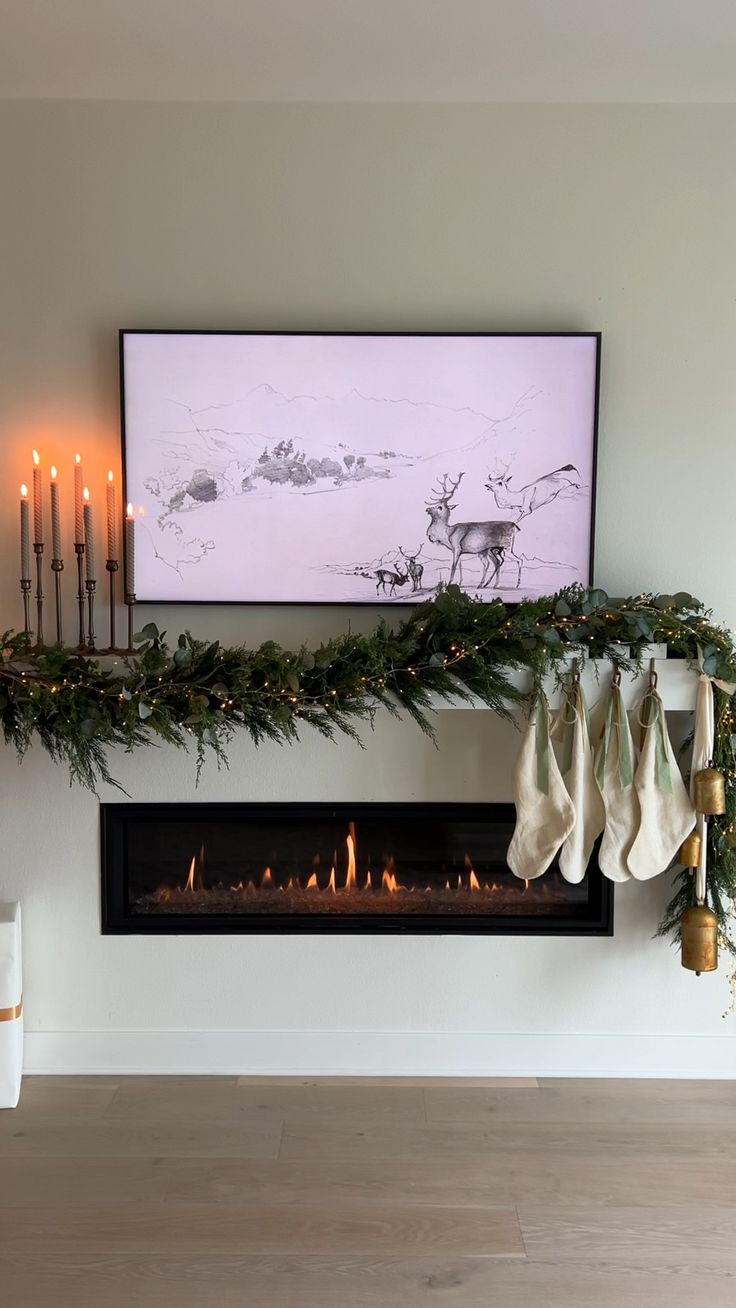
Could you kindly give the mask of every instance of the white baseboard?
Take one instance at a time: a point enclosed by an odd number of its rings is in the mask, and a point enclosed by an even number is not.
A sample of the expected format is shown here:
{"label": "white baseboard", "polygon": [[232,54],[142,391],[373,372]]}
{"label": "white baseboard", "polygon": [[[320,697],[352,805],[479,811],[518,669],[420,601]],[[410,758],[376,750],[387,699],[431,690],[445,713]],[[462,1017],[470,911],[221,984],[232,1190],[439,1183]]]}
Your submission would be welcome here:
{"label": "white baseboard", "polygon": [[27,1032],[25,1039],[25,1072],[29,1074],[171,1074],[335,1076],[524,1076],[736,1078],[736,1035],[596,1035],[471,1032],[337,1031],[314,1030],[170,1031],[91,1031]]}

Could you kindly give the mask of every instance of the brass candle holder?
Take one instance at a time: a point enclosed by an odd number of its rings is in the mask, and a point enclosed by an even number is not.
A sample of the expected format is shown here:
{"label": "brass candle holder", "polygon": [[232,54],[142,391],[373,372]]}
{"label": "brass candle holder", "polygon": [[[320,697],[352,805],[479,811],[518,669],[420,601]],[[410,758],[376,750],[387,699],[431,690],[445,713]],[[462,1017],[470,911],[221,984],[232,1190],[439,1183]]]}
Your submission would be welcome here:
{"label": "brass candle holder", "polygon": [[78,652],[83,653],[86,649],[85,624],[85,595],[84,572],[84,562],[85,546],[83,542],[75,542],[74,546],[77,564],[77,594],[78,616]]}
{"label": "brass candle holder", "polygon": [[44,547],[43,543],[34,543],[34,551],[36,559],[36,598],[37,618],[36,645],[39,651],[44,647],[43,621],[43,604],[44,600],[43,589],[43,555]]}
{"label": "brass candle holder", "polygon": [[133,641],[134,631],[134,609],[136,601],[136,597],[134,593],[126,592],[124,600],[128,612],[127,623],[127,647],[126,652],[130,654],[134,652],[134,645]]}
{"label": "brass candle holder", "polygon": [[31,578],[20,579],[20,584],[23,604],[24,622],[24,631],[26,638],[26,648],[30,647],[30,636],[31,632],[30,621],[30,600],[32,584]]}
{"label": "brass candle holder", "polygon": [[88,621],[88,626],[86,648],[86,652],[91,654],[96,652],[95,642],[94,619],[94,605],[96,585],[96,581],[88,578],[85,583],[87,595]]}
{"label": "brass candle holder", "polygon": [[59,644],[63,643],[63,619],[62,606],[61,575],[64,569],[64,564],[62,559],[58,558],[53,558],[51,562],[51,568],[54,575],[55,597],[56,639]]}
{"label": "brass candle holder", "polygon": [[110,639],[109,652],[113,653],[117,651],[116,642],[116,598],[115,594],[116,586],[116,574],[119,568],[118,560],[113,559],[108,559],[105,566],[108,574],[109,596],[109,623]]}

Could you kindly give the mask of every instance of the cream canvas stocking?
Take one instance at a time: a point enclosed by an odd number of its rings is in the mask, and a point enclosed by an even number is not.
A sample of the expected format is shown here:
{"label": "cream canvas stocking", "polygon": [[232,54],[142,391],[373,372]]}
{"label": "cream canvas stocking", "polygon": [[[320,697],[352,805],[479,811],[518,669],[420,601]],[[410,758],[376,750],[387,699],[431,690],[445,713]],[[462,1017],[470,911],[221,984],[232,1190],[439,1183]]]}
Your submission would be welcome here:
{"label": "cream canvas stocking", "polygon": [[644,880],[655,876],[668,868],[686,836],[692,831],[696,818],[695,811],[680,773],[668,733],[663,702],[653,685],[645,695],[639,710],[639,719],[644,735],[634,781],[640,807],[640,824],[627,862],[633,878]]}
{"label": "cream canvas stocking", "polygon": [[564,785],[549,739],[549,708],[545,696],[539,692],[515,767],[513,776],[516,825],[507,856],[508,866],[517,876],[526,880],[536,878],[545,872],[573,827],[575,816],[573,806]]}
{"label": "cream canvas stocking", "polygon": [[561,874],[569,883],[580,883],[584,878],[595,841],[605,828],[605,809],[595,774],[587,704],[580,680],[576,679],[559,720],[562,739],[562,760],[561,769],[567,791],[574,808],[574,824],[561,850],[559,864]]}
{"label": "cream canvas stocking", "polygon": [[640,812],[639,801],[634,785],[634,747],[617,677],[614,674],[603,734],[596,753],[595,772],[605,810],[605,828],[599,855],[600,870],[612,881],[621,882],[629,879],[628,857],[639,825]]}

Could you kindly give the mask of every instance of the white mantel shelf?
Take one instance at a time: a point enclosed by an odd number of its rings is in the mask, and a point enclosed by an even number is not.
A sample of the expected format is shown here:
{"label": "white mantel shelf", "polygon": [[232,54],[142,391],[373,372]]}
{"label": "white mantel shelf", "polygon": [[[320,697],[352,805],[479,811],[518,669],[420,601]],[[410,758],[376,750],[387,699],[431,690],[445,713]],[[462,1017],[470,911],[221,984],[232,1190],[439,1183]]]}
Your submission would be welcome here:
{"label": "white mantel shelf", "polygon": [[[678,712],[691,712],[695,709],[698,675],[686,660],[654,658],[653,667],[657,674],[657,687],[667,711]],[[581,679],[590,708],[606,696],[611,681],[612,667],[608,660],[585,660],[581,666]],[[639,702],[648,684],[650,661],[646,658],[641,673],[622,673],[621,688],[626,708],[633,708]],[[488,710],[488,706],[475,697],[470,700],[445,700],[433,694],[431,707],[436,710]],[[532,688],[531,674],[525,670],[509,670],[507,674],[510,684],[527,694]],[[555,683],[554,675],[545,679],[544,684],[551,709],[559,708],[562,701],[561,694]],[[568,666],[572,669],[573,659]]]}

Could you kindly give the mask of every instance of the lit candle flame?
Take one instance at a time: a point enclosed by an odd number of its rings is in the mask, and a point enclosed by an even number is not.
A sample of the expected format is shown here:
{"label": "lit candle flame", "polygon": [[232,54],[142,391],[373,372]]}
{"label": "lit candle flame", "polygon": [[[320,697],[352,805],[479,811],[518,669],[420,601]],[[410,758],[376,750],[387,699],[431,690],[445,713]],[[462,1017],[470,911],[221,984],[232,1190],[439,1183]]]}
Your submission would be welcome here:
{"label": "lit candle flame", "polygon": [[40,456],[37,450],[35,448],[32,453],[34,465],[38,467],[40,464]]}
{"label": "lit candle flame", "polygon": [[113,472],[111,469],[108,473],[108,480],[111,484],[112,483],[114,479]]}
{"label": "lit candle flame", "polygon": [[77,464],[81,464],[81,456],[79,453],[75,454],[75,463]]}
{"label": "lit candle flame", "polygon": [[133,507],[132,503],[127,503],[127,517],[132,519],[134,515],[133,511]]}
{"label": "lit candle flame", "polygon": [[89,488],[85,487],[83,490],[83,498],[86,502],[90,502],[90,493]]}
{"label": "lit candle flame", "polygon": [[57,470],[55,465],[52,465],[50,469],[50,475],[52,480],[55,480],[57,476]]}
{"label": "lit candle flame", "polygon": [[29,494],[27,484],[23,483],[20,488],[20,493],[23,498],[27,498]]}

